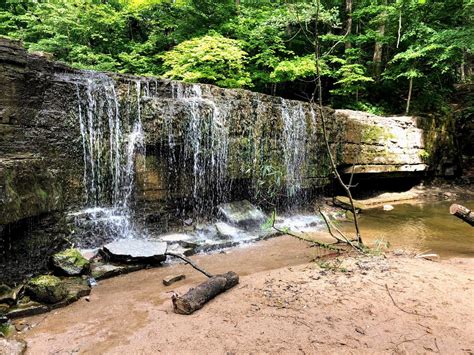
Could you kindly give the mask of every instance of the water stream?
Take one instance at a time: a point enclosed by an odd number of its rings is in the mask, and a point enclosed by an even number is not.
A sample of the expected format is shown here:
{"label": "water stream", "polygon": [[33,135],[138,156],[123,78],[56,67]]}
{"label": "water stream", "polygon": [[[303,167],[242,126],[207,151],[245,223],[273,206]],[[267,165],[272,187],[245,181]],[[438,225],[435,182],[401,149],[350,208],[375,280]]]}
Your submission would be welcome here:
{"label": "water stream", "polygon": [[79,76],[72,74],[61,74],[60,79],[74,84],[76,88],[77,102],[77,113],[82,140],[84,169],[83,177],[85,209],[70,214],[82,235],[76,241],[82,246],[95,246],[96,243],[121,238],[136,238],[141,234],[132,218],[131,204],[133,197],[135,178],[135,157],[138,152],[144,154],[144,134],[141,119],[141,101],[143,93],[148,94],[149,90],[149,83],[145,86],[138,80],[128,84],[126,105],[121,105],[117,92],[117,83],[110,77],[104,74],[92,72]]}
{"label": "water stream", "polygon": [[[421,251],[429,251],[444,257],[459,256],[474,257],[474,228],[457,218],[449,214],[449,207],[454,201],[440,201],[409,204],[395,204],[393,211],[384,211],[380,208],[363,211],[360,216],[360,227],[365,243],[376,247],[389,241],[392,250],[399,248],[404,249],[415,249]],[[474,200],[466,200],[456,202],[474,209]],[[344,230],[349,233],[354,230],[352,224],[346,221],[343,225]]]}
{"label": "water stream", "polygon": [[305,112],[301,102],[291,103],[287,100],[281,99],[281,110],[283,122],[283,149],[284,163],[286,170],[286,191],[287,197],[291,198],[298,194],[302,187],[302,182],[304,167],[306,156],[306,146],[307,132]]}
{"label": "water stream", "polygon": [[[210,95],[203,97],[201,85],[184,85],[180,83],[173,83],[172,89],[173,93],[173,98],[184,104],[187,110],[186,125],[183,142],[184,170],[192,170],[193,186],[192,185],[193,209],[196,215],[209,213],[218,204],[227,200],[230,187],[230,183],[227,178],[228,149],[229,145],[229,128],[226,121],[228,112],[225,105],[217,106]],[[168,130],[167,137],[173,137],[173,126],[167,122],[165,126]],[[175,164],[177,160],[172,160],[169,164]],[[174,142],[170,141],[170,146],[174,147]]]}

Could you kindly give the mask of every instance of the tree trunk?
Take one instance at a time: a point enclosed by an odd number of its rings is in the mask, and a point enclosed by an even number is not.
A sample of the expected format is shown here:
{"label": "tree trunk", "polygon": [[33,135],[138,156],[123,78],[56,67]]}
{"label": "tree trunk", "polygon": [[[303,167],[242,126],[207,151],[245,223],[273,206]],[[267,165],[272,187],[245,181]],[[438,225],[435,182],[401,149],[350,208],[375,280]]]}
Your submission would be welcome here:
{"label": "tree trunk", "polygon": [[351,43],[349,39],[347,38],[351,35],[352,31],[352,7],[353,1],[351,0],[346,0],[346,4],[345,8],[347,20],[346,21],[346,26],[345,37],[346,35],[345,44],[345,48],[346,50],[351,48]]}
{"label": "tree trunk", "polygon": [[[374,49],[373,61],[374,65],[374,73],[377,78],[379,78],[381,73],[382,65],[383,43],[378,41],[376,41]],[[378,32],[381,39],[384,36],[385,32],[385,15],[386,17],[385,10],[382,14],[383,18],[383,20],[380,26],[379,27]],[[387,0],[384,0],[383,4],[386,6],[387,4]]]}
{"label": "tree trunk", "polygon": [[466,77],[465,71],[466,57],[466,52],[467,51],[463,50],[463,55],[462,62],[460,68],[461,83],[462,82],[464,82]]}
{"label": "tree trunk", "polygon": [[409,82],[409,88],[407,101],[406,110],[406,114],[410,113],[409,112],[411,99],[412,94],[413,80],[413,79],[414,78],[410,77]]}
{"label": "tree trunk", "polygon": [[399,17],[398,25],[397,38],[397,43],[396,48],[399,48],[399,46],[401,38],[402,20],[402,11],[400,8]]}
{"label": "tree trunk", "polygon": [[173,295],[172,300],[175,313],[189,315],[203,307],[205,303],[206,303],[221,293],[233,287],[239,283],[239,276],[231,271],[224,274],[214,276],[199,285],[195,288],[191,288],[187,293],[182,296]]}
{"label": "tree trunk", "polygon": [[474,226],[474,212],[473,212],[469,209],[461,205],[456,204],[452,204],[450,207],[450,214],[451,214],[461,219],[472,226]]}

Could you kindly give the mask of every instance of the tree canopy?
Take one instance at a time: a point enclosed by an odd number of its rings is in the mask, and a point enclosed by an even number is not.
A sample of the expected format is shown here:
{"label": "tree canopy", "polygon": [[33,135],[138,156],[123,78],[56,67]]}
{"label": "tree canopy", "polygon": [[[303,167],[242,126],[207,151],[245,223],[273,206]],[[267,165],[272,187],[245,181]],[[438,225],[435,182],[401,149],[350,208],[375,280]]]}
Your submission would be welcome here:
{"label": "tree canopy", "polygon": [[455,83],[471,81],[474,45],[474,0],[322,0],[319,10],[316,1],[254,0],[50,0],[25,1],[0,0],[0,35],[22,40],[29,50],[49,52],[57,59],[76,67],[144,75],[154,75],[191,82],[210,83],[225,87],[242,87],[293,98],[305,99],[310,96],[315,84],[314,38],[316,24],[321,41],[321,73],[326,102],[337,107],[363,108],[380,112],[422,111],[442,109],[452,93]]}

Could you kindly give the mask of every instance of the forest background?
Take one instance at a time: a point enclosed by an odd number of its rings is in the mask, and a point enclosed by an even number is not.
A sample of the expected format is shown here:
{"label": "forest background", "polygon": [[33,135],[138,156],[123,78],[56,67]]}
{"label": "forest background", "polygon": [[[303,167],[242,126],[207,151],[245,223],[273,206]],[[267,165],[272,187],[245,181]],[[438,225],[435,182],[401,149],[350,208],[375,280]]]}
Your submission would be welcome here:
{"label": "forest background", "polygon": [[[0,35],[21,40],[29,50],[50,53],[54,58],[78,68],[157,76],[189,82],[209,83],[231,88],[244,88],[294,99],[307,100],[314,91],[316,67],[314,57],[314,27],[318,11],[317,1],[251,0],[58,0],[42,1],[0,0]],[[452,108],[457,86],[472,82],[474,39],[474,0],[321,0],[318,29],[321,46],[320,68],[325,105],[363,110],[378,114],[432,112],[447,114]]]}

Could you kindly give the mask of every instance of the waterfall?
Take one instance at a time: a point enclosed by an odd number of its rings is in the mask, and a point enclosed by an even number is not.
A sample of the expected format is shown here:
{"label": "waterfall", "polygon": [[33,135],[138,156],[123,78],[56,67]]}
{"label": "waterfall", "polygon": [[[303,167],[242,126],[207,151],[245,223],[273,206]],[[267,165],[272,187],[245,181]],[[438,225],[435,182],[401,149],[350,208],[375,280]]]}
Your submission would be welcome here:
{"label": "waterfall", "polygon": [[304,165],[306,157],[306,150],[307,132],[305,111],[301,102],[291,102],[281,99],[281,113],[283,121],[283,128],[282,137],[284,164],[286,171],[286,191],[287,197],[293,197],[298,194],[302,187],[302,174],[304,170]]}
{"label": "waterfall", "polygon": [[[213,100],[203,97],[201,85],[184,85],[180,83],[172,83],[173,98],[185,105],[187,113],[186,124],[183,141],[184,168],[192,171],[193,184],[192,191],[194,213],[198,214],[210,212],[215,205],[226,200],[229,189],[229,184],[227,180],[227,172],[229,136],[227,121],[227,111],[225,106],[218,107]],[[167,137],[172,137],[172,125],[169,121],[164,124],[170,130]],[[174,142],[169,141],[170,147],[174,147]]]}
{"label": "waterfall", "polygon": [[140,233],[132,220],[131,203],[133,196],[135,177],[135,155],[140,152],[144,153],[144,136],[141,119],[141,107],[142,91],[149,96],[149,82],[144,88],[139,80],[128,84],[128,94],[127,101],[122,109],[119,103],[116,82],[107,75],[93,72],[84,72],[80,75],[70,74],[61,74],[60,79],[75,85],[77,101],[77,112],[83,149],[83,160],[84,168],[83,179],[86,209],[71,214],[74,218],[80,236],[76,238],[79,245],[90,246],[106,241],[123,238],[134,238],[139,237]]}

